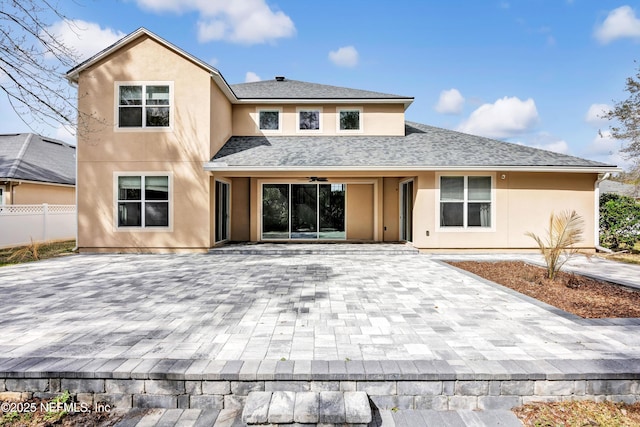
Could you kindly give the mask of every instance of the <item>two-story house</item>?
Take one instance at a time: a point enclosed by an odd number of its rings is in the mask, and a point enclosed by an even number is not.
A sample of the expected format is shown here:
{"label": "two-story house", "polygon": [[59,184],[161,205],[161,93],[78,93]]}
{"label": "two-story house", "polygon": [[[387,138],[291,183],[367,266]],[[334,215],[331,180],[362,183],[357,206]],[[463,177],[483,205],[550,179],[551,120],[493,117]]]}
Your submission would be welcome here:
{"label": "two-story house", "polygon": [[67,78],[78,87],[79,111],[87,118],[78,132],[78,245],[81,251],[204,251],[224,241],[335,241],[356,242],[409,241],[420,249],[519,249],[536,247],[525,231],[543,232],[552,211],[574,209],[584,217],[588,231],[582,246],[592,249],[596,244],[598,175],[617,169],[611,165],[405,121],[405,112],[414,98],[303,82],[280,77],[267,81],[229,85],[218,70],[145,29],[139,29],[68,72]]}

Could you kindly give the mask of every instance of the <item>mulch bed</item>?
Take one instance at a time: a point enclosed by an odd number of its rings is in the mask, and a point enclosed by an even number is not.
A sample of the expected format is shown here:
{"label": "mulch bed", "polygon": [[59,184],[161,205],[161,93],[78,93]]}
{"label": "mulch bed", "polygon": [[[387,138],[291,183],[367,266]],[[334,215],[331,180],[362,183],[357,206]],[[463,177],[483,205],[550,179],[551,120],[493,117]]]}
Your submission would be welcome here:
{"label": "mulch bed", "polygon": [[533,403],[512,409],[525,427],[564,426],[571,426],[628,427],[640,425],[640,403],[631,404],[608,402],[575,401],[569,402]]}
{"label": "mulch bed", "polygon": [[470,261],[448,263],[454,266],[466,270],[479,276],[507,287],[561,309],[585,318],[635,318],[640,317],[640,292],[607,282],[600,281],[582,276],[560,271],[553,282],[546,278],[546,269],[519,261],[481,262]]}

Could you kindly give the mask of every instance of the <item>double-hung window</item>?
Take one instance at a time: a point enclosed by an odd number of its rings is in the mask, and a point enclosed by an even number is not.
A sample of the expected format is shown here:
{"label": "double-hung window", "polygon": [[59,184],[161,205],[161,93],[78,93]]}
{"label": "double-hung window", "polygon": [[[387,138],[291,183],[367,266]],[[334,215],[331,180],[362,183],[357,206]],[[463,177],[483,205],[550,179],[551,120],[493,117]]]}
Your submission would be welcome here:
{"label": "double-hung window", "polygon": [[465,228],[492,228],[492,176],[440,176],[440,227],[446,228],[450,227]]}
{"label": "double-hung window", "polygon": [[156,82],[139,84],[135,82],[121,82],[117,84],[117,94],[118,98],[117,109],[117,128],[168,128],[171,126],[172,112],[172,95],[171,91],[172,85],[166,82]]}
{"label": "double-hung window", "polygon": [[154,174],[147,175],[123,175],[117,176],[117,227],[137,227],[142,228],[169,227],[169,202],[170,180],[168,175]]}

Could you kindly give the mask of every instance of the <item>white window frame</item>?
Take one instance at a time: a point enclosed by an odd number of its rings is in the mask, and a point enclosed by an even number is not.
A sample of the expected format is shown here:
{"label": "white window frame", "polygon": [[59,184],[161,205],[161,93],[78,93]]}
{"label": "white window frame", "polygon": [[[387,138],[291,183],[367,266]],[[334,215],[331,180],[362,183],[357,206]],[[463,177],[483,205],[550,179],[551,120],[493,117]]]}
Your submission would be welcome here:
{"label": "white window frame", "polygon": [[[171,81],[116,81],[114,85],[114,130],[117,132],[168,132],[173,130],[175,113],[174,102],[174,83]],[[147,127],[146,124],[146,86],[169,86],[169,127]],[[140,127],[120,127],[119,122],[119,114],[120,86],[142,86],[142,122]]]}
{"label": "white window frame", "polygon": [[5,186],[0,186],[0,206],[4,205],[5,204],[4,197],[5,197],[4,193],[7,191]]}
{"label": "white window frame", "polygon": [[[256,130],[258,133],[269,134],[277,134],[282,133],[283,123],[282,125],[283,115],[283,109],[280,107],[271,108],[265,107],[257,107],[256,110],[255,120],[256,126]],[[260,129],[260,112],[278,112],[279,117],[278,124],[278,129]]]}
{"label": "white window frame", "polygon": [[[310,107],[296,107],[296,132],[299,133],[305,134],[322,133],[323,129],[323,107],[308,106]],[[319,111],[319,129],[300,129],[300,113],[308,111]]]}
{"label": "white window frame", "polygon": [[[173,173],[166,171],[146,171],[142,172],[137,171],[133,172],[113,172],[114,197],[113,206],[113,231],[155,232],[160,231],[164,232],[169,231],[173,231]],[[168,176],[168,213],[169,217],[168,226],[145,226],[144,203],[144,179],[141,179],[141,216],[142,214],[141,226],[118,226],[119,214],[118,206],[119,200],[119,194],[118,177],[139,176],[142,178],[149,176]]]}
{"label": "white window frame", "polygon": [[[336,133],[357,134],[364,132],[363,127],[363,107],[337,107],[336,110]],[[344,130],[340,129],[340,113],[347,111],[357,111],[359,114],[359,129],[355,130]]]}
{"label": "white window frame", "polygon": [[[486,172],[479,172],[475,173],[465,172],[448,172],[446,173],[436,173],[435,210],[435,228],[440,232],[495,232],[497,219],[496,216],[496,173]],[[463,212],[463,226],[440,226],[440,208],[441,201],[440,198],[441,194],[440,189],[442,177],[464,177]],[[468,196],[468,177],[490,177],[491,181],[491,197],[490,201],[491,205],[490,211],[491,225],[488,227],[474,226],[468,226]],[[471,201],[472,204],[477,201]]]}

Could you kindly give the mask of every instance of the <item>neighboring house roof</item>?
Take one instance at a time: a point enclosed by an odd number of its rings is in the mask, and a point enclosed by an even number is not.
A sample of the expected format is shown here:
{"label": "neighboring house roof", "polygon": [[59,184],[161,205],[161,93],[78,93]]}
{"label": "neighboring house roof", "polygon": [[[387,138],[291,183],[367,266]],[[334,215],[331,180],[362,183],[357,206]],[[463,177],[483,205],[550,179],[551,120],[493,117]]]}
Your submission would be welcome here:
{"label": "neighboring house roof", "polygon": [[30,133],[23,133],[19,134],[8,134],[0,135],[0,180],[13,180],[30,181],[74,185],[76,180],[75,155],[76,151],[74,146],[58,140],[43,137]]}
{"label": "neighboring house roof", "polygon": [[614,181],[607,180],[603,181],[599,184],[600,193],[612,193],[631,197],[636,198],[640,197],[639,191],[638,187],[633,185]]}
{"label": "neighboring house roof", "polygon": [[429,170],[491,169],[514,170],[559,170],[564,169],[574,171],[602,172],[617,170],[615,166],[571,156],[525,146],[462,133],[406,121],[406,136],[279,136],[231,137],[217,154],[204,167],[208,170]]}
{"label": "neighboring house roof", "polygon": [[233,91],[239,99],[244,100],[332,100],[330,101],[342,100],[397,101],[405,103],[407,106],[413,101],[413,97],[402,96],[377,92],[312,83],[277,77],[275,79],[248,83],[230,85]]}

